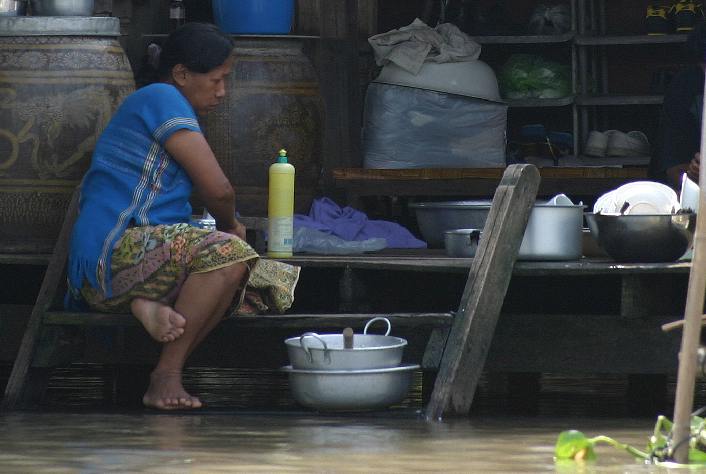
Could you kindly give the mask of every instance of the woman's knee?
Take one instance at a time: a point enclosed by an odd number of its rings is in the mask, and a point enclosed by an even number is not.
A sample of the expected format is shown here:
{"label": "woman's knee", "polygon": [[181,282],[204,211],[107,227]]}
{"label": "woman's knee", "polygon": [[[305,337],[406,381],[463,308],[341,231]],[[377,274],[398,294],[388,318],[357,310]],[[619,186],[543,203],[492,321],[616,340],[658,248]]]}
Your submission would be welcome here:
{"label": "woman's knee", "polygon": [[236,263],[223,268],[216,270],[227,280],[229,284],[239,285],[245,277],[247,273],[248,269],[247,265],[244,263]]}

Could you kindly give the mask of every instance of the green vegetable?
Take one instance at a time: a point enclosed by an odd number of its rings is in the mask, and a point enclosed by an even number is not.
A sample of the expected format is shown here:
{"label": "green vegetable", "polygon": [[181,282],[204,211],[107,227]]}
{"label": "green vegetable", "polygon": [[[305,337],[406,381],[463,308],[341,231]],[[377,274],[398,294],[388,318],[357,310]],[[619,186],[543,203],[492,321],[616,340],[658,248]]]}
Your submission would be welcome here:
{"label": "green vegetable", "polygon": [[545,60],[541,56],[525,54],[516,54],[511,56],[501,69],[498,76],[499,82],[503,97],[510,99],[540,98],[545,99],[565,97],[571,94],[571,79],[569,67],[555,62]]}

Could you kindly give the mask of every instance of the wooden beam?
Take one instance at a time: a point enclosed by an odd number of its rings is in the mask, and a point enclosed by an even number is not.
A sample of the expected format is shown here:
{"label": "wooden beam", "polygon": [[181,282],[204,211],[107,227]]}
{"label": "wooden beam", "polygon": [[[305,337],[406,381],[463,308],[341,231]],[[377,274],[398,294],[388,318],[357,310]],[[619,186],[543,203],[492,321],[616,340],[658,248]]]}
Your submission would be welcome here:
{"label": "wooden beam", "polygon": [[340,166],[356,167],[361,165],[360,150],[360,134],[362,105],[361,94],[358,78],[358,33],[357,4],[356,0],[328,0],[320,2],[320,21],[321,41],[319,50],[320,80],[326,111],[323,151],[323,162],[324,192],[330,191],[334,188],[330,174],[332,169]]}
{"label": "wooden beam", "polygon": [[487,355],[527,222],[535,200],[540,178],[537,168],[531,165],[511,165],[506,170],[495,194],[477,253],[472,264],[459,307],[446,344],[430,401],[426,409],[426,417],[430,420],[438,420],[450,408],[456,413],[463,414],[468,413]]}

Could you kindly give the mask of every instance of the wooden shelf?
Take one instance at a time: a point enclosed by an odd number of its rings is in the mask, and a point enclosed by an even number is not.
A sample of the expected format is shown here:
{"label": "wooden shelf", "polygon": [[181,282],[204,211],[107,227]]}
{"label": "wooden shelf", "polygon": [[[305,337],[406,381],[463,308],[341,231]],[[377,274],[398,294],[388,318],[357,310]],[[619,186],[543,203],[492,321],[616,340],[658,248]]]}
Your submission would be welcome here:
{"label": "wooden shelf", "polygon": [[574,101],[574,95],[552,99],[541,99],[537,98],[523,99],[504,99],[510,108],[532,108],[555,107],[561,107],[571,105]]}
{"label": "wooden shelf", "polygon": [[473,40],[480,44],[484,44],[488,45],[495,44],[501,44],[505,45],[512,44],[540,44],[563,43],[571,41],[575,36],[574,31],[559,35],[525,35],[503,36],[472,36]]}
{"label": "wooden shelf", "polygon": [[671,34],[669,35],[613,35],[609,36],[579,35],[575,37],[575,44],[587,46],[593,45],[598,46],[623,45],[628,45],[632,44],[637,45],[662,44],[685,43],[687,36],[686,34]]}
{"label": "wooden shelf", "polygon": [[[492,196],[506,168],[443,168],[389,169],[338,168],[331,171],[336,186],[346,191],[350,197],[371,196],[421,196],[425,195],[483,197]],[[647,167],[628,167],[608,166],[600,167],[539,167],[541,179],[539,195],[554,195],[562,192],[574,196],[596,196],[613,189],[627,182],[647,179]]]}
{"label": "wooden shelf", "polygon": [[575,97],[575,103],[580,106],[611,106],[634,105],[661,105],[664,99],[664,95],[631,95],[609,94],[607,95],[580,95]]}

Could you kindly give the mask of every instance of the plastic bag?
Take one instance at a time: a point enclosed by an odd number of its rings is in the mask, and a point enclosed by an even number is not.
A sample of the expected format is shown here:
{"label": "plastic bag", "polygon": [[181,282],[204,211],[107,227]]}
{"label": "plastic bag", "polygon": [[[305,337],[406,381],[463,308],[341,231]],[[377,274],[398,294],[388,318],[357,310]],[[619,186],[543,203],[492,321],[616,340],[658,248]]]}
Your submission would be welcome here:
{"label": "plastic bag", "polygon": [[507,108],[505,104],[416,88],[376,83],[370,83],[365,100],[363,137],[364,168],[451,168],[474,167],[505,167]]}
{"label": "plastic bag", "polygon": [[511,56],[502,68],[499,74],[499,83],[503,97],[511,99],[540,98],[544,99],[564,97],[570,95],[571,91],[570,71],[568,66],[546,60],[539,56],[526,54],[516,54]]}
{"label": "plastic bag", "polygon": [[307,227],[296,227],[293,238],[293,248],[294,252],[305,252],[321,254],[331,254],[335,255],[356,254],[381,250],[387,247],[387,240],[384,238],[373,238],[361,241],[348,241],[334,235],[329,234]]}

